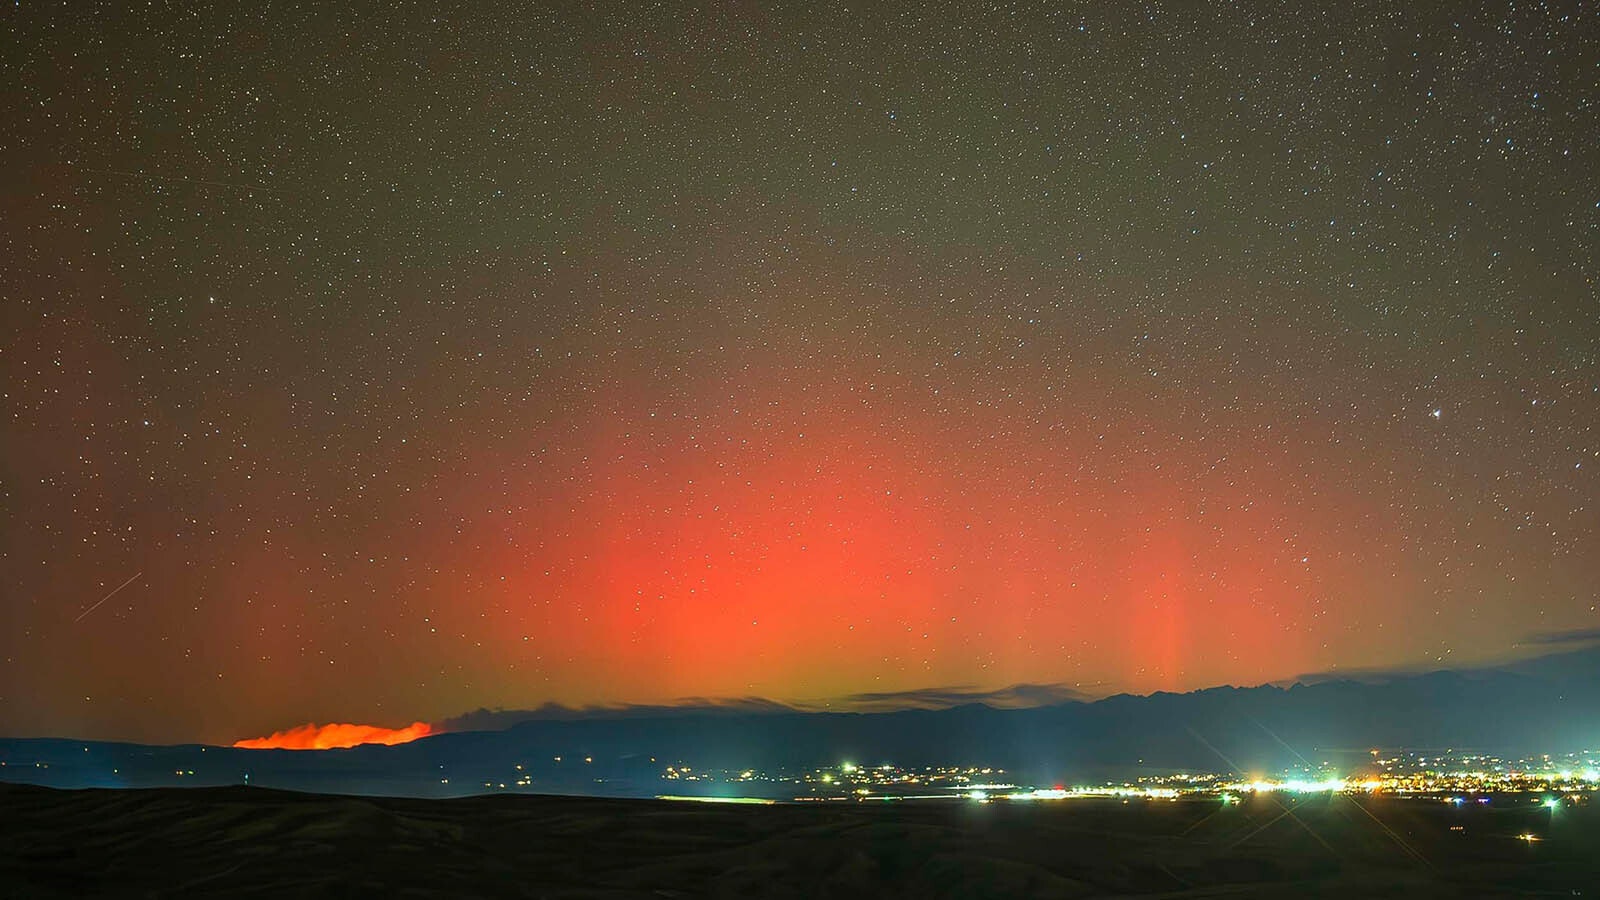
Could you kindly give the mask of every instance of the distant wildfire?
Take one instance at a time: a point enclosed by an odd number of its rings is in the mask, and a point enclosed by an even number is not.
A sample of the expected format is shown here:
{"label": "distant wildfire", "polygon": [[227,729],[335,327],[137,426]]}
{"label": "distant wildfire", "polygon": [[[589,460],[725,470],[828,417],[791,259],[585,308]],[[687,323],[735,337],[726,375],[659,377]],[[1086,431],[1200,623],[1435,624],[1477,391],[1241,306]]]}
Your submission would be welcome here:
{"label": "distant wildfire", "polygon": [[419,721],[403,728],[393,729],[369,725],[334,723],[320,726],[310,723],[274,733],[270,736],[236,741],[232,747],[248,749],[272,749],[317,750],[354,747],[363,744],[376,744],[391,745],[407,743],[435,733],[434,727],[428,723]]}

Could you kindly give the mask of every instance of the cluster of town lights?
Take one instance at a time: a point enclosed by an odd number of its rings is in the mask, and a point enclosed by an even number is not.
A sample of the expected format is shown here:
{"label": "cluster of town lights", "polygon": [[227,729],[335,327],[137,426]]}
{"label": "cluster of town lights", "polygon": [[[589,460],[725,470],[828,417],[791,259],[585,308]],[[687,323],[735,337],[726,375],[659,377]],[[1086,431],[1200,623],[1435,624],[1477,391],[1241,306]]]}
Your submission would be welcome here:
{"label": "cluster of town lights", "polygon": [[[1058,788],[1018,791],[999,795],[1006,799],[1028,801],[1099,797],[1133,798],[1173,800],[1189,792],[1167,787],[1124,786]],[[1258,780],[1244,783],[1222,785],[1209,789],[1207,793],[1220,792],[1225,803],[1237,802],[1237,793],[1262,793],[1285,792],[1299,794],[1345,792],[1355,790],[1371,791],[1377,789],[1376,783],[1353,783],[1340,779],[1328,779],[1320,781],[1293,780],[1283,781]],[[971,791],[968,795],[972,800],[991,800],[991,795],[982,791]]]}

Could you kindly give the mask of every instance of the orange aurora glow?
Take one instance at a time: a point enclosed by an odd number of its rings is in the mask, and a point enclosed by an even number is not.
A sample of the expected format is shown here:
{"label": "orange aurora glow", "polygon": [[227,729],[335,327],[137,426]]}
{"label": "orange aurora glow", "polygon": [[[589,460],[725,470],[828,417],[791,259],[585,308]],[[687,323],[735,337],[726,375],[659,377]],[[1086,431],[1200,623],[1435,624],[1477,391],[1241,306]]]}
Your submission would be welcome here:
{"label": "orange aurora glow", "polygon": [[403,728],[393,729],[368,725],[333,723],[321,726],[311,723],[274,733],[267,737],[240,740],[232,744],[234,748],[261,749],[319,750],[352,747],[363,744],[395,745],[410,742],[434,733],[433,725],[419,721]]}

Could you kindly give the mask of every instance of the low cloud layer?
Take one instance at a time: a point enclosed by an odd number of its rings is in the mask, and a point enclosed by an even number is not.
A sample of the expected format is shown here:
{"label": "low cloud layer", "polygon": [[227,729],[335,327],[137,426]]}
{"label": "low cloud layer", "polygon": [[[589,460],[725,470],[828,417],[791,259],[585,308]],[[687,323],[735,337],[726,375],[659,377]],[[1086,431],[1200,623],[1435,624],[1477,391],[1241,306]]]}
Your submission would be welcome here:
{"label": "low cloud layer", "polygon": [[688,697],[666,705],[629,705],[577,708],[551,704],[529,709],[482,708],[436,723],[436,732],[504,730],[522,722],[585,718],[641,718],[688,713],[750,715],[804,712],[880,712],[911,709],[941,709],[974,703],[1003,708],[1041,706],[1092,699],[1077,689],[1063,684],[1020,684],[989,690],[960,685],[906,691],[860,693],[833,700],[784,703],[757,697],[721,698]]}
{"label": "low cloud layer", "polygon": [[1553,632],[1547,632],[1534,635],[1524,640],[1524,644],[1530,644],[1546,646],[1564,646],[1586,645],[1594,643],[1600,643],[1600,627]]}
{"label": "low cloud layer", "polygon": [[1501,670],[1524,671],[1561,670],[1576,666],[1589,665],[1594,658],[1593,652],[1600,649],[1600,627],[1531,634],[1514,643],[1509,652],[1491,658],[1474,661],[1445,663],[1438,660],[1427,660],[1384,667],[1342,668],[1303,674],[1276,683],[1285,686],[1298,682],[1308,684],[1340,680],[1380,682],[1402,677],[1445,671],[1466,675]]}
{"label": "low cloud layer", "polygon": [[847,711],[887,711],[899,709],[939,709],[970,704],[979,704],[1004,708],[1030,707],[1084,701],[1092,698],[1074,687],[1058,683],[1041,684],[1018,684],[998,689],[985,690],[966,685],[893,692],[870,692],[851,695],[827,707]]}

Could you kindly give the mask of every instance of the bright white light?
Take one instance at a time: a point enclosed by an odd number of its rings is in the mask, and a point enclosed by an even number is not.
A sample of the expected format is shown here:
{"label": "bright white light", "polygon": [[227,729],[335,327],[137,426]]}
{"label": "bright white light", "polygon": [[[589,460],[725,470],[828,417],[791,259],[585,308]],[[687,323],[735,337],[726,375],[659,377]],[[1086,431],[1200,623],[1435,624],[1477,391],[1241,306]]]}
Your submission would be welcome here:
{"label": "bright white light", "polygon": [[1040,789],[1026,792],[1017,792],[1006,795],[1007,799],[1023,801],[1064,799],[1070,795],[1065,789]]}
{"label": "bright white light", "polygon": [[1256,781],[1249,784],[1250,789],[1255,792],[1287,791],[1294,793],[1312,793],[1345,791],[1348,787],[1347,783],[1342,779],[1329,779],[1321,781],[1310,781],[1293,779],[1281,782]]}

